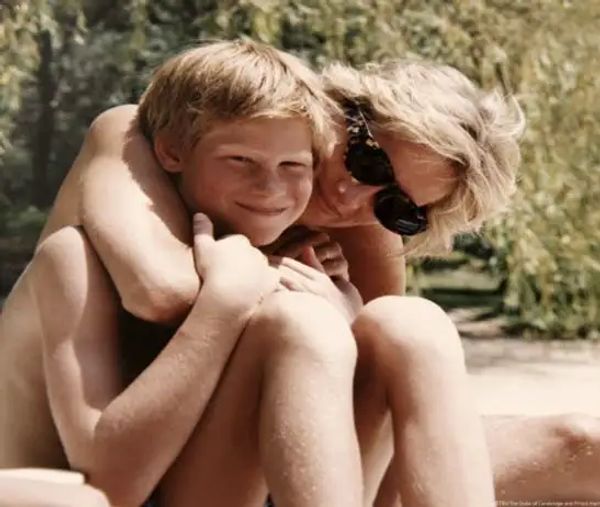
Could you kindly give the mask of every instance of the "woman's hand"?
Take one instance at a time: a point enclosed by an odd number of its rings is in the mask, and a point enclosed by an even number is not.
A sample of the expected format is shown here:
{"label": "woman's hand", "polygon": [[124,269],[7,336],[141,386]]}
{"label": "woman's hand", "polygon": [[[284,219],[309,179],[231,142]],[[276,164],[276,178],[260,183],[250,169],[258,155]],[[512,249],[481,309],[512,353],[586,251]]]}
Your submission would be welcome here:
{"label": "woman's hand", "polygon": [[302,261],[306,264],[302,258],[307,248],[312,248],[319,263],[318,266],[311,266],[323,272],[336,281],[339,279],[349,282],[348,262],[343,254],[341,246],[337,242],[332,240],[326,232],[314,231],[302,228],[300,229],[291,229],[285,232],[276,243],[271,246],[268,253],[280,257],[286,257]]}
{"label": "woman's hand", "polygon": [[267,257],[259,250],[250,244],[247,238],[241,235],[232,235],[215,241],[213,234],[213,226],[209,218],[201,213],[196,213],[193,220],[194,243],[193,247],[196,270],[203,281],[201,292],[205,290],[216,291],[223,300],[223,304],[243,313],[253,311],[264,298],[278,289],[280,275],[276,269],[270,266]]}
{"label": "woman's hand", "polygon": [[276,267],[280,275],[280,285],[289,290],[313,293],[326,299],[340,311],[351,324],[363,304],[362,299],[358,291],[348,280],[339,276],[329,277],[313,246],[304,248],[299,255],[299,260],[288,257],[271,257],[272,264]]}

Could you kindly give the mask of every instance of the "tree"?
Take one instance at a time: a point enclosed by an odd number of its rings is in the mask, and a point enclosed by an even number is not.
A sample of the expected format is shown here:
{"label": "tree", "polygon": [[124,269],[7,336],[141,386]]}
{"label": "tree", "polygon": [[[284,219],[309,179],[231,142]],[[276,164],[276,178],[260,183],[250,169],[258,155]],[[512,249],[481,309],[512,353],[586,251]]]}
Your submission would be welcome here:
{"label": "tree", "polygon": [[404,56],[419,56],[454,65],[484,87],[516,92],[525,108],[529,125],[523,144],[524,159],[519,188],[512,211],[486,232],[496,252],[489,258],[490,268],[502,273],[506,311],[531,326],[551,334],[564,336],[595,335],[600,327],[600,231],[600,217],[595,205],[600,187],[600,156],[597,142],[600,132],[599,31],[600,3],[557,0],[263,0],[14,0],[3,3],[0,12],[0,159],[0,208],[7,199],[18,207],[34,203],[43,207],[49,203],[78,149],[86,129],[94,116],[111,105],[135,101],[144,87],[151,69],[166,57],[201,39],[247,36],[270,43],[304,57],[318,67],[333,58],[359,66],[368,61]]}

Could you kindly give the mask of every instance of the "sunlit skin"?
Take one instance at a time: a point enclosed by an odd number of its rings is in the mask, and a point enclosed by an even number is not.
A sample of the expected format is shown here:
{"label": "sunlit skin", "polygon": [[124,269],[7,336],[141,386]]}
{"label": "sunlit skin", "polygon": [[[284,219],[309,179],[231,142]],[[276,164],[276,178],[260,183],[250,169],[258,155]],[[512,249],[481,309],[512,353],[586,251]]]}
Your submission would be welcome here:
{"label": "sunlit skin", "polygon": [[[159,322],[165,317],[164,309],[128,281],[142,279],[153,296],[164,294],[170,305],[195,299],[198,279],[185,238],[190,225],[177,192],[169,185],[163,169],[186,174],[184,168],[157,164],[150,147],[135,127],[135,107],[116,112],[116,123],[108,123],[88,139],[59,197],[44,236],[66,225],[82,225],[106,235],[106,243],[98,242],[99,247],[109,244],[101,258],[121,296],[121,291],[132,291],[127,300],[133,310],[147,309],[148,320]],[[399,400],[412,400],[426,407],[442,407],[444,400],[459,400],[452,385],[460,382],[459,390],[465,394],[463,362],[455,360],[460,343],[445,316],[426,302],[408,298],[387,298],[383,305],[365,306],[356,379],[355,399],[356,428],[363,446],[368,496],[372,498],[391,453],[391,436],[380,445],[375,438],[388,411],[391,389],[397,390]],[[349,241],[342,246],[347,257],[356,246],[351,263],[364,270],[364,280],[376,283],[373,297],[402,292],[399,257],[388,259],[380,243],[374,241],[370,231],[386,233],[374,223],[371,200],[379,188],[356,183],[344,168],[345,127],[339,124],[337,145],[330,159],[320,168],[309,206],[298,222],[333,234],[345,234]],[[535,434],[540,438],[537,446],[515,446],[515,435],[523,436],[535,421],[514,419],[505,422],[510,431],[488,435],[497,478],[507,499],[540,498],[540,492],[560,491],[566,495],[581,483],[562,478],[560,469],[540,481],[536,462],[542,462],[554,470],[558,460],[581,435],[562,419],[538,419]],[[452,490],[453,484],[442,485],[438,478],[447,478],[448,461],[454,470],[458,452],[470,456],[467,446],[476,441],[475,418],[454,403],[454,418],[443,410],[420,410],[412,431],[424,430],[419,435],[398,431],[406,456],[415,458],[412,465],[389,470],[382,491],[394,499],[377,505],[395,505],[398,489],[410,488],[412,481],[402,482],[402,469],[416,470],[424,465],[419,457],[436,448],[438,461],[429,462],[424,470],[438,477],[424,483],[440,495]],[[451,192],[456,180],[453,166],[428,149],[393,136],[373,133],[392,161],[398,184],[419,205],[430,205]],[[229,382],[239,382],[238,397],[218,396],[213,403],[224,413],[238,411],[241,403],[252,403],[245,390],[252,388],[242,367],[228,371]],[[206,432],[192,455],[206,460],[208,473],[215,467],[209,456],[223,456],[221,420],[214,422],[215,433]],[[257,202],[233,199],[237,207],[228,208],[216,191],[209,196],[215,213],[222,213],[219,233],[227,230],[231,212],[255,215]],[[273,216],[251,218],[249,231],[256,245],[268,240],[280,205],[279,198]],[[444,364],[454,371],[443,371],[435,361],[439,354],[426,354],[430,347],[444,354],[453,351],[454,360]],[[79,202],[82,173],[98,199]],[[266,173],[282,174],[286,152],[277,164],[257,163]],[[110,208],[105,207],[105,186],[121,191]],[[460,460],[474,481],[473,474],[488,465]],[[446,427],[451,420],[452,432],[435,432],[439,440],[434,442],[424,429]],[[419,376],[426,371],[435,371],[444,382],[426,382]],[[183,193],[188,209],[195,209],[199,194]],[[238,354],[238,362],[258,351],[250,346]],[[28,441],[50,440],[56,437],[40,432]],[[194,155],[179,156],[178,160],[193,168]],[[283,129],[256,142],[270,142],[283,134]],[[228,492],[232,483],[230,466],[227,479],[221,486]],[[105,156],[100,167],[92,167],[100,151]],[[381,335],[381,323],[389,322],[389,336]],[[241,456],[238,448],[225,456],[234,461]],[[594,469],[590,465],[577,462],[577,471]],[[289,206],[294,209],[300,194],[294,193]],[[394,425],[401,430],[405,422],[401,414]],[[17,325],[33,325],[30,318],[22,318]],[[289,421],[296,421],[300,412],[292,409]],[[83,208],[87,214],[85,223],[77,213]],[[171,380],[163,386],[167,395],[172,389]],[[232,192],[239,181],[236,177],[230,183]],[[192,483],[197,487],[203,486],[194,475]],[[320,449],[332,447],[332,442],[324,442]],[[140,232],[134,241],[128,231]],[[369,344],[386,346],[380,349],[371,349]],[[165,215],[171,229],[163,228]],[[328,332],[326,343],[337,334]],[[246,420],[240,433],[247,435]],[[260,178],[251,184],[260,189]],[[424,391],[411,390],[411,385],[421,387]],[[56,462],[47,462],[48,466],[62,466]],[[551,443],[556,454],[548,454]],[[29,420],[23,409],[21,419]],[[173,199],[164,198],[171,191]],[[237,472],[247,474],[245,467]]]}
{"label": "sunlit skin", "polygon": [[[372,186],[363,184],[355,180],[345,168],[344,158],[347,137],[344,125],[339,125],[337,132],[337,141],[331,156],[324,161],[316,177],[314,189],[308,208],[299,221],[308,226],[337,228],[377,224],[373,209],[374,196],[384,186]],[[408,196],[419,206],[431,205],[449,195],[455,187],[457,176],[456,169],[450,161],[425,146],[405,140],[398,134],[374,132],[374,137],[389,157],[392,164],[397,183]]]}
{"label": "sunlit skin", "polygon": [[211,217],[215,225],[217,236],[235,231],[248,237],[253,245],[264,245],[276,239],[286,227],[297,219],[305,208],[312,191],[313,175],[313,157],[311,147],[311,133],[307,123],[299,119],[269,119],[263,118],[216,124],[191,148],[177,147],[180,143],[169,143],[168,135],[159,135],[155,141],[155,151],[164,168],[170,172],[178,174],[177,182],[180,193],[189,209],[194,212],[199,210]]}

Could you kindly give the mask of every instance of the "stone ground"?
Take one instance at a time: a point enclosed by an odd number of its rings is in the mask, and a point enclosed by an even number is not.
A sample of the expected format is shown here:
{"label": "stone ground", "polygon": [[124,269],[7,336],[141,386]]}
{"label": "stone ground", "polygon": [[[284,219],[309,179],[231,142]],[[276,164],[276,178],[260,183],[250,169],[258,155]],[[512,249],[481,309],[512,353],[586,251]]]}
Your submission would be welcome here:
{"label": "stone ground", "polygon": [[584,341],[529,341],[506,337],[503,333],[499,321],[490,320],[481,322],[473,321],[470,310],[456,310],[451,313],[461,332],[472,389],[482,414],[519,414],[538,415],[568,413],[584,413],[600,417],[600,343]]}

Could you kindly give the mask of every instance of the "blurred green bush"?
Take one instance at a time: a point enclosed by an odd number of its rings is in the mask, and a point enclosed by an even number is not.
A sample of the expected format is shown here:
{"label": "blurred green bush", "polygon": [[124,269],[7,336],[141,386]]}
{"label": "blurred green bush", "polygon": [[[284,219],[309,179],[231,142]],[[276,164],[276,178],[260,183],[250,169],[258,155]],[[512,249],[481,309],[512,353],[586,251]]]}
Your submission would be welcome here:
{"label": "blurred green bush", "polygon": [[[499,86],[518,95],[528,117],[528,128],[523,144],[524,159],[518,195],[510,212],[485,230],[485,240],[460,241],[463,248],[479,254],[503,291],[505,311],[514,317],[514,322],[554,337],[598,337],[600,326],[600,147],[600,85],[599,81],[600,3],[557,0],[154,0],[9,0],[0,6],[0,201],[22,210],[33,204],[40,209],[47,208],[78,149],[87,126],[99,111],[116,104],[136,101],[152,67],[167,56],[200,39],[246,35],[294,51],[318,66],[332,58],[355,64],[397,56],[417,55],[454,65],[485,87]],[[5,231],[20,223],[2,211],[0,230]]]}

